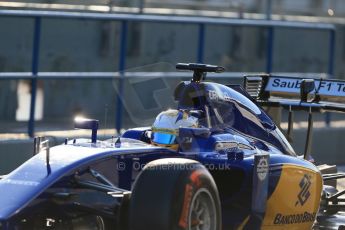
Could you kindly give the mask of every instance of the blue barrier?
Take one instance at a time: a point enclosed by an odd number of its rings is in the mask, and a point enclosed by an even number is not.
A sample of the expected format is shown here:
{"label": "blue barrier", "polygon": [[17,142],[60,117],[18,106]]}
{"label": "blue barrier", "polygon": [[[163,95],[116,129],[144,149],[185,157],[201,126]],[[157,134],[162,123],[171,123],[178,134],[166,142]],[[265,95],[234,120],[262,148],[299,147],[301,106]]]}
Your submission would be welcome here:
{"label": "blue barrier", "polygon": [[[33,138],[35,127],[34,114],[36,102],[37,79],[54,78],[54,73],[45,73],[41,74],[39,71],[39,58],[41,25],[42,18],[78,19],[104,20],[121,22],[119,61],[119,94],[117,99],[116,128],[118,131],[121,129],[123,108],[121,98],[123,91],[123,79],[126,75],[125,71],[126,61],[128,22],[147,22],[170,23],[179,23],[194,24],[199,26],[196,59],[197,62],[203,62],[205,43],[206,25],[242,26],[245,27],[260,27],[267,28],[268,32],[266,50],[266,72],[271,73],[273,68],[274,34],[274,28],[288,28],[318,30],[330,31],[329,48],[328,75],[332,76],[334,72],[335,27],[334,25],[325,23],[318,23],[296,22],[268,20],[257,20],[229,18],[217,18],[182,16],[135,14],[122,14],[100,13],[76,12],[44,11],[20,10],[0,10],[0,16],[21,17],[34,18],[35,22],[34,26],[32,58],[32,70],[31,74],[26,73],[24,74],[17,73],[0,75],[0,79],[31,79],[31,95],[30,116],[28,126],[28,135]],[[97,73],[72,73],[55,74],[55,78],[61,79],[68,78],[81,78],[85,79],[96,78]],[[101,74],[107,78],[114,77],[113,73]]]}
{"label": "blue barrier", "polygon": [[31,96],[30,109],[30,113],[28,127],[28,135],[31,137],[35,136],[34,135],[34,117],[36,104],[37,84],[37,79],[36,77],[38,72],[39,66],[39,51],[40,45],[41,25],[41,20],[40,16],[35,18],[34,31],[33,45],[32,58],[32,73],[33,77],[31,80]]}
{"label": "blue barrier", "polygon": [[128,25],[127,21],[122,21],[121,31],[120,40],[120,49],[119,68],[120,78],[118,88],[119,86],[118,91],[116,117],[116,130],[119,132],[121,128],[122,123],[123,109],[122,101],[123,91],[123,80],[125,69],[126,59],[127,41]]}

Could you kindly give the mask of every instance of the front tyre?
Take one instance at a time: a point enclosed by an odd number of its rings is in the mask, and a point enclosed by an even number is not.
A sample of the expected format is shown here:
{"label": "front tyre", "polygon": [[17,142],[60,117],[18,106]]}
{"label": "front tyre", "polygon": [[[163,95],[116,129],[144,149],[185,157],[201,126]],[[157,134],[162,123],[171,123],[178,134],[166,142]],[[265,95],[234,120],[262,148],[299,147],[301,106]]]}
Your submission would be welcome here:
{"label": "front tyre", "polygon": [[221,230],[221,215],[220,202],[217,187],[211,175],[205,167],[196,161],[185,159],[173,158],[157,160],[149,163],[138,176],[133,189],[130,203],[129,224],[131,230],[140,230],[144,229],[157,230]]}

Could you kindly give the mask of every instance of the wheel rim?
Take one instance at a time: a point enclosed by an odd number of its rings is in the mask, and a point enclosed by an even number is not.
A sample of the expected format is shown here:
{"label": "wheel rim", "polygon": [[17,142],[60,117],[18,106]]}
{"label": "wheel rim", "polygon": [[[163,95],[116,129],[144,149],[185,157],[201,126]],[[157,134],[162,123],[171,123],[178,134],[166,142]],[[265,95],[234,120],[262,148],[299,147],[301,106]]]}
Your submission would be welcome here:
{"label": "wheel rim", "polygon": [[105,230],[105,224],[103,218],[100,216],[85,216],[87,217],[82,217],[74,221],[73,226],[72,228],[76,230],[86,230],[84,229],[93,230]]}
{"label": "wheel rim", "polygon": [[105,228],[105,226],[103,218],[99,216],[97,216],[97,226],[98,228],[96,229],[100,230],[104,230]]}
{"label": "wheel rim", "polygon": [[199,189],[195,194],[192,200],[190,208],[189,217],[189,230],[216,230],[217,220],[215,203],[213,198],[209,191],[205,189]]}

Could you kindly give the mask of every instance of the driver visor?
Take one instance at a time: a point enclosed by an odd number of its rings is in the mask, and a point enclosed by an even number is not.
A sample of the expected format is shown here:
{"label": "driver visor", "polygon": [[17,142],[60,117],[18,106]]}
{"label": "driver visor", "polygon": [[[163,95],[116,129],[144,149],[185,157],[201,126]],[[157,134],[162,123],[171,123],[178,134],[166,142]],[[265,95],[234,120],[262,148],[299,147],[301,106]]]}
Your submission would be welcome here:
{"label": "driver visor", "polygon": [[152,141],[159,144],[166,144],[171,145],[169,144],[174,144],[176,139],[176,135],[172,134],[162,133],[158,133],[156,132],[152,134],[153,138],[152,136]]}

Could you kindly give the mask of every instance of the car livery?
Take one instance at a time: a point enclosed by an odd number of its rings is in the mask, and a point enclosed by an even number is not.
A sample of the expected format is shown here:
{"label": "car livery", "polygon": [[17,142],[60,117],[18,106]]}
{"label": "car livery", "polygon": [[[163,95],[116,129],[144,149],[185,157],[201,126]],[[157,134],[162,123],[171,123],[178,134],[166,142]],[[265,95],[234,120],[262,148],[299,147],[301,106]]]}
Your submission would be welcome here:
{"label": "car livery", "polygon": [[[273,78],[269,76],[253,76],[246,78],[245,91],[241,86],[233,85],[228,86],[205,81],[206,72],[223,72],[223,67],[200,64],[178,64],[177,69],[194,71],[193,79],[188,82],[181,82],[176,88],[174,96],[178,103],[177,109],[186,110],[198,118],[200,127],[196,128],[180,128],[178,138],[179,150],[175,151],[150,144],[150,127],[129,129],[120,137],[103,141],[97,140],[98,121],[92,120],[80,120],[76,127],[93,129],[91,140],[83,139],[76,139],[54,147],[41,148],[38,142],[37,154],[0,180],[0,229],[121,229],[125,230],[148,229],[154,230],[173,229],[311,229],[318,215],[323,189],[323,178],[317,167],[312,163],[296,154],[286,138],[259,104],[303,108],[309,105],[315,108],[329,109],[328,105],[308,101],[311,91],[307,85],[297,79]],[[274,95],[296,94],[296,86],[307,92],[306,101],[290,102],[286,100],[270,99]],[[320,89],[316,94],[327,88],[328,82],[323,83],[319,81]],[[331,108],[341,109],[336,103]],[[331,89],[336,86],[332,82]]]}

